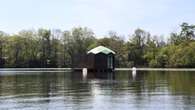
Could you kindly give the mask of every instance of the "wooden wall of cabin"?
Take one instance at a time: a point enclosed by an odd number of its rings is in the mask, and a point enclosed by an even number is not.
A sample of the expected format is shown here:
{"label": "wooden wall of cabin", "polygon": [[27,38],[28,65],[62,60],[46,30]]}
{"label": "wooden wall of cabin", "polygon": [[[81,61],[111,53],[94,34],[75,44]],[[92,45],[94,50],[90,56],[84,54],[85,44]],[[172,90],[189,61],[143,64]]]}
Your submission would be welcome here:
{"label": "wooden wall of cabin", "polygon": [[95,62],[94,64],[95,60],[95,54],[87,54],[87,60],[85,61],[86,65],[86,68],[93,69],[95,68]]}
{"label": "wooden wall of cabin", "polygon": [[114,70],[116,66],[115,61],[115,55],[112,54],[113,62],[113,68]]}
{"label": "wooden wall of cabin", "polygon": [[94,62],[95,58],[95,55],[93,54],[85,54],[81,55],[77,55],[74,57],[74,61],[72,67],[73,68],[94,68],[95,67],[94,64],[95,60]]}
{"label": "wooden wall of cabin", "polygon": [[78,55],[74,58],[73,67],[74,68],[81,68],[96,69],[108,69],[108,57],[111,56],[112,56],[113,60],[113,68],[111,69],[114,69],[115,65],[115,59],[113,54],[105,55],[107,54],[100,53],[98,54],[92,54]]}
{"label": "wooden wall of cabin", "polygon": [[86,66],[86,62],[85,64],[87,57],[87,55],[86,54],[82,54],[80,55],[75,55],[72,63],[72,68],[82,68]]}
{"label": "wooden wall of cabin", "polygon": [[106,55],[102,53],[98,53],[100,54],[96,54],[95,57],[95,63],[94,61],[95,65],[95,68],[100,69],[107,69],[107,55]]}

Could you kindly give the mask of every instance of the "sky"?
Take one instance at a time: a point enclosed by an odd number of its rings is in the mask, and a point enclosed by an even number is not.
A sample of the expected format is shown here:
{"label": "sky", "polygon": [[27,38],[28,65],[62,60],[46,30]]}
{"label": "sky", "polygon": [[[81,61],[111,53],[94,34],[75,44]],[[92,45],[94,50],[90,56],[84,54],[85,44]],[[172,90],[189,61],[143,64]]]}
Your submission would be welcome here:
{"label": "sky", "polygon": [[92,29],[97,36],[103,36],[107,35],[109,31],[116,31],[118,34],[126,36],[133,33],[134,29],[141,28],[149,32],[154,35],[168,35],[169,33],[178,31],[179,25],[183,22],[187,22],[190,24],[195,24],[195,0],[0,0],[0,30],[11,34],[16,33],[23,29],[35,29],[42,28],[53,29],[70,30],[74,27],[80,26],[85,27]]}

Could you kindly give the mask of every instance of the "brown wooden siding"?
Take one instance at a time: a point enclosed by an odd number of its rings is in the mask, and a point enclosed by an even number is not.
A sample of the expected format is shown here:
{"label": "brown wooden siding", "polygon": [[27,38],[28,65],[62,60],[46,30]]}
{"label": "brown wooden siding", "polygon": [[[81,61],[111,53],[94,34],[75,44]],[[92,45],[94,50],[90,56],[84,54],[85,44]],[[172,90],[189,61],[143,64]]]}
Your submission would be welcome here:
{"label": "brown wooden siding", "polygon": [[[73,63],[73,67],[76,68],[81,68],[96,69],[96,70],[100,69],[104,70],[109,69],[114,69],[115,64],[114,63],[115,62],[114,58],[114,54],[108,54],[108,55],[101,53],[97,54],[92,54],[80,55],[76,57]],[[109,68],[108,65],[108,57],[111,56],[113,58],[113,68]]]}

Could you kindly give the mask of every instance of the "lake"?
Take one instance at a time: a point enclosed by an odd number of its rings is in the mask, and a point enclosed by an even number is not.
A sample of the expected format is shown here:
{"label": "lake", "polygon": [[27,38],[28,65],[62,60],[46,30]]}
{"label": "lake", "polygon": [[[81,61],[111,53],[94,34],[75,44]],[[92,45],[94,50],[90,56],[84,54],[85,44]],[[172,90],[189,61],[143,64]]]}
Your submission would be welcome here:
{"label": "lake", "polygon": [[71,72],[63,70],[58,69],[55,71],[45,70],[47,71],[34,71],[26,69],[21,71],[17,69],[16,70],[12,69],[9,72],[9,69],[4,69],[0,71],[0,110],[195,110],[195,72],[191,71],[188,72],[184,71],[137,71],[136,75],[132,75],[132,71],[117,71],[114,73],[90,73],[89,72],[87,76],[83,76],[82,73],[77,72]]}

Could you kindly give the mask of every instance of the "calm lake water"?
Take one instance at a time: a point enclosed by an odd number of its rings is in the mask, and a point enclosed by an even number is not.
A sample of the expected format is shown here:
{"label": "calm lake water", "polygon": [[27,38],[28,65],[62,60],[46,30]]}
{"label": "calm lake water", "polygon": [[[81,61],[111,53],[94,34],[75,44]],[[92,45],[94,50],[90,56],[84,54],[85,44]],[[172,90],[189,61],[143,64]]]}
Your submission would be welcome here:
{"label": "calm lake water", "polygon": [[81,73],[62,72],[63,70],[59,72],[48,72],[44,71],[38,72],[23,71],[13,72],[14,70],[6,72],[7,70],[0,72],[0,110],[195,110],[195,72],[176,72],[142,71],[137,71],[136,76],[132,76],[132,71],[120,71],[113,73],[98,73],[100,74],[89,73],[87,77],[83,77]]}

